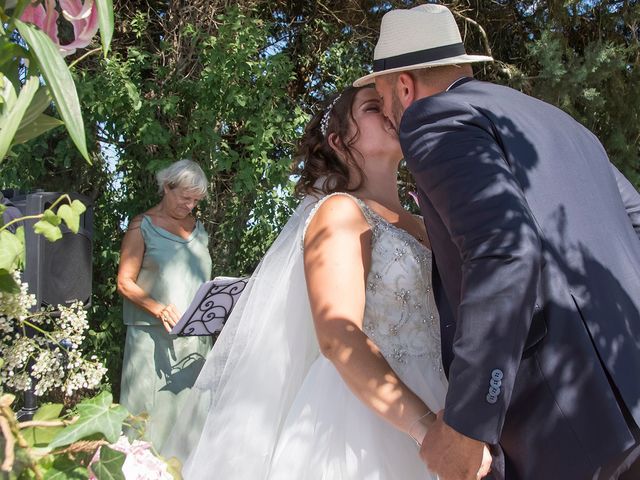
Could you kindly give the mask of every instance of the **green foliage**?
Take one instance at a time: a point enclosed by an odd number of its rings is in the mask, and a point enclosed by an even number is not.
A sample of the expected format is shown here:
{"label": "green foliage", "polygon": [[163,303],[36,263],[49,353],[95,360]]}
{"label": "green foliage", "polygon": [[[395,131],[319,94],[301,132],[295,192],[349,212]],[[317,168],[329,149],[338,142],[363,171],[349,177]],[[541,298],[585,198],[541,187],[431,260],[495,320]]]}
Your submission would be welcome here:
{"label": "green foliage", "polygon": [[[276,208],[287,199],[272,199],[271,190],[287,180],[291,150],[298,132],[307,117],[287,95],[287,87],[292,75],[293,67],[287,56],[280,53],[265,55],[268,39],[261,21],[248,17],[235,9],[218,18],[220,26],[216,36],[186,27],[183,35],[194,45],[199,71],[186,79],[160,66],[166,52],[157,53],[135,46],[129,47],[126,59],[117,53],[105,66],[107,75],[81,82],[90,92],[109,91],[112,95],[95,103],[94,112],[109,118],[102,133],[109,142],[121,147],[116,169],[123,174],[121,211],[130,218],[158,201],[151,178],[155,171],[182,157],[190,157],[200,163],[211,180],[212,196],[202,207],[201,214],[216,246],[213,252],[216,269],[222,273],[237,273],[254,265],[264,248],[248,257],[242,247],[244,231],[255,207],[260,208],[269,221],[272,211],[265,211],[264,203]],[[145,75],[157,65],[157,74],[146,80]],[[259,220],[251,228],[265,228]],[[142,17],[138,15],[134,20],[138,26]]]}
{"label": "green foliage", "polygon": [[112,395],[108,392],[103,392],[96,397],[84,400],[77,405],[75,409],[78,419],[72,425],[66,426],[63,430],[58,433],[49,445],[50,450],[73,443],[83,438],[99,434],[109,442],[114,443],[119,437],[122,427],[122,423],[128,415],[127,410],[123,407],[113,403]]}
{"label": "green foliage", "polygon": [[[11,407],[15,397],[3,394],[0,398],[0,420],[3,424],[3,434],[0,438],[0,461],[3,465],[2,478],[14,480],[33,478],[54,479],[89,479],[89,468],[98,480],[125,480],[122,468],[127,456],[126,454],[108,446],[120,438],[123,422],[134,419],[122,406],[112,403],[111,393],[104,392],[93,398],[84,400],[71,412],[65,412],[61,404],[46,404],[41,406],[35,414],[33,420],[28,422],[19,422]],[[167,464],[168,469],[176,479],[180,478],[173,464]],[[6,448],[9,435],[13,441],[10,450]],[[91,461],[99,447],[100,452],[97,461]]]}
{"label": "green foliage", "polygon": [[639,141],[640,109],[640,45],[637,27],[640,17],[640,4],[632,2],[570,0],[562,2],[514,2],[513,6],[508,5],[480,10],[478,21],[486,27],[499,60],[504,62],[496,72],[498,79],[561,108],[587,127],[601,140],[610,157],[636,186],[640,187]]}

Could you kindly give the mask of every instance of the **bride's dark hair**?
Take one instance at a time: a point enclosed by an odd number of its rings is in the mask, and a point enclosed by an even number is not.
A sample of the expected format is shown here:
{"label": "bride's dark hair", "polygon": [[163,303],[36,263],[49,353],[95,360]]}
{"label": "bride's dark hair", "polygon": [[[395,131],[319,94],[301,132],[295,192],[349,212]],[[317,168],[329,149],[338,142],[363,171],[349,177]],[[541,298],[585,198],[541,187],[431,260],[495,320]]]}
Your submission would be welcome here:
{"label": "bride's dark hair", "polygon": [[[360,187],[365,179],[364,173],[355,160],[351,146],[357,139],[360,133],[352,111],[353,103],[358,92],[364,88],[371,88],[372,86],[363,87],[348,87],[341,94],[330,97],[321,110],[316,113],[307,125],[303,135],[298,144],[297,150],[294,158],[293,173],[300,176],[295,188],[296,196],[303,196],[310,193],[322,193],[327,194],[339,191],[355,191]],[[332,133],[336,134],[344,148],[342,160],[328,142],[328,138]],[[326,125],[326,132],[322,131],[323,119],[329,110]],[[349,131],[352,124],[355,128],[355,132],[351,136]],[[324,178],[324,182],[318,182],[319,178]]]}

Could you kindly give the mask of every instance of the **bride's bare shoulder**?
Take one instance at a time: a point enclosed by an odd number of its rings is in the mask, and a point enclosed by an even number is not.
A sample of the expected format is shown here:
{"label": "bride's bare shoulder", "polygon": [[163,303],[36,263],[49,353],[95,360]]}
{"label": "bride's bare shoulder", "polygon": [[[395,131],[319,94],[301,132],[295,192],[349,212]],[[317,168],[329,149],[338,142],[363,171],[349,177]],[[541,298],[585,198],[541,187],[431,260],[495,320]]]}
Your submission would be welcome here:
{"label": "bride's bare shoulder", "polygon": [[317,208],[313,215],[309,220],[305,237],[305,246],[311,241],[329,237],[329,236],[342,233],[360,235],[370,229],[358,200],[352,196],[344,194],[334,194],[322,200],[322,202]]}

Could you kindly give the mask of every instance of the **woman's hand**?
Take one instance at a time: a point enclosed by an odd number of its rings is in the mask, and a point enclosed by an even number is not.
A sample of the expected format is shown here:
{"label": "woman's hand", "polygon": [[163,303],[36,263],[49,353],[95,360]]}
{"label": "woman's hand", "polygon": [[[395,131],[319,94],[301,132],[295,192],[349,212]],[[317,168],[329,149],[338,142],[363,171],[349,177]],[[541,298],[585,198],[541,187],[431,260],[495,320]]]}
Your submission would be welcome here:
{"label": "woman's hand", "polygon": [[169,333],[179,320],[181,316],[178,311],[174,304],[169,304],[165,306],[159,304],[161,308],[156,316],[161,322],[166,331]]}

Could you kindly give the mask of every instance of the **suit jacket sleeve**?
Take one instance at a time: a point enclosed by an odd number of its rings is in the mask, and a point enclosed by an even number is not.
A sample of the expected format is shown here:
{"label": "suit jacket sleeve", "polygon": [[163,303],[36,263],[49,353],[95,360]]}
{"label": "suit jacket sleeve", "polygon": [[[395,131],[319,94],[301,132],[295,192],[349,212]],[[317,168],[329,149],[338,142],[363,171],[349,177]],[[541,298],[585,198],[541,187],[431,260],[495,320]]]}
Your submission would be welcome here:
{"label": "suit jacket sleeve", "polygon": [[[457,247],[462,263],[460,294],[453,348],[453,358],[449,371],[449,386],[445,407],[444,419],[447,424],[464,435],[492,444],[498,443],[534,310],[541,265],[541,239],[523,192],[496,139],[492,122],[478,110],[446,100],[447,94],[429,100],[428,108],[407,110],[402,121],[400,136],[405,157],[420,189],[427,196]],[[493,373],[498,369],[502,376],[495,399],[488,397]]]}
{"label": "suit jacket sleeve", "polygon": [[623,174],[611,163],[611,167],[624,205],[633,227],[639,239],[640,239],[640,195]]}

